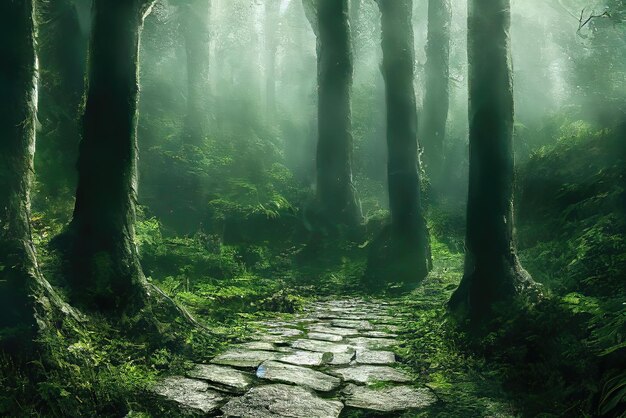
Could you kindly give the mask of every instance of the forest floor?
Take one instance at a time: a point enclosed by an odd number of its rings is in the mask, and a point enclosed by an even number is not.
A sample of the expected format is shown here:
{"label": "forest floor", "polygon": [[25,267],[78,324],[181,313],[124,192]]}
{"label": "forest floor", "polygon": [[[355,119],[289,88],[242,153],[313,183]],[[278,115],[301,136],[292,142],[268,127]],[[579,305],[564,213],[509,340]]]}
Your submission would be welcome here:
{"label": "forest floor", "polygon": [[[415,325],[420,322],[413,311],[415,304],[424,304],[433,299],[427,287],[441,284],[434,275],[411,295],[402,298],[330,297],[316,299],[297,314],[277,314],[271,318],[250,321],[247,325],[251,330],[247,341],[232,345],[204,364],[196,364],[183,375],[170,376],[160,381],[153,390],[165,407],[201,415],[263,418],[268,417],[349,417],[494,416],[501,417],[516,416],[508,402],[496,392],[501,383],[494,375],[487,377],[483,366],[459,357],[445,355],[452,349],[442,332],[437,330],[440,323],[436,318],[424,323],[415,332]],[[416,344],[426,346],[423,353],[413,353]],[[481,371],[467,371],[475,364]],[[432,356],[446,356],[445,362]],[[434,313],[425,309],[418,313]],[[426,367],[419,367],[420,362],[427,363]],[[448,348],[436,346],[446,343]],[[438,300],[443,293],[439,288]]]}

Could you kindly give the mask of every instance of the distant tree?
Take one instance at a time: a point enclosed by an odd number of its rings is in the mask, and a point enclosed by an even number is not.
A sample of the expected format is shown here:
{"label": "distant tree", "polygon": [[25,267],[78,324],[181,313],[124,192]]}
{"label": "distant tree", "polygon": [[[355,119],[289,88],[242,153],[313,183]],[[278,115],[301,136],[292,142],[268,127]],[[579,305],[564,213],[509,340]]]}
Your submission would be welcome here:
{"label": "distant tree", "polygon": [[279,13],[280,1],[265,0],[265,19],[264,23],[265,47],[266,87],[266,113],[271,123],[276,115],[276,55],[278,47],[279,31]]}
{"label": "distant tree", "polygon": [[70,257],[73,298],[88,307],[119,314],[130,308],[141,307],[147,298],[147,285],[140,266],[135,239],[135,213],[137,186],[136,166],[137,160],[136,127],[138,91],[138,55],[140,34],[143,21],[153,2],[141,0],[93,0],[92,23],[85,107],[83,118],[83,134],[79,149],[78,170],[78,185],[73,219],[70,226]]}
{"label": "distant tree", "polygon": [[391,224],[372,246],[367,275],[371,281],[385,278],[410,284],[414,284],[425,278],[431,266],[429,237],[420,201],[420,176],[417,139],[417,113],[414,86],[414,40],[412,24],[412,0],[377,0],[382,16],[382,41],[383,61],[382,70],[386,86],[388,163],[387,167]]}
{"label": "distant tree", "polygon": [[181,29],[185,44],[185,49],[187,60],[187,112],[185,126],[184,141],[190,144],[197,145],[202,143],[208,133],[209,119],[208,97],[210,93],[209,75],[210,39],[209,25],[210,9],[210,0],[186,0],[181,3]]}
{"label": "distant tree", "polygon": [[332,225],[342,224],[353,225],[360,223],[362,216],[352,177],[352,159],[353,149],[351,99],[353,68],[348,0],[302,0],[306,13],[317,38],[318,82],[318,136],[316,167],[317,173],[316,209],[323,222]]}
{"label": "distant tree", "polygon": [[33,0],[0,1],[0,55],[2,59],[0,66],[0,348],[20,354],[31,343],[39,321],[46,321],[45,312],[51,307],[60,306],[61,302],[43,277],[38,267],[32,237],[30,219],[30,191],[35,143],[35,116],[37,104],[37,78]]}
{"label": "distant tree", "polygon": [[534,284],[531,277],[521,266],[517,256],[513,232],[513,192],[514,170],[513,141],[514,111],[509,29],[510,25],[510,0],[470,0],[469,6],[468,25],[470,162],[467,220],[465,270],[460,286],[454,293],[449,303],[449,308],[457,317],[483,320],[492,311],[495,304],[509,301]]}
{"label": "distant tree", "polygon": [[443,148],[445,137],[449,106],[449,63],[450,53],[451,7],[450,0],[428,0],[428,29],[426,50],[425,81],[425,95],[422,116],[420,120],[420,144],[424,149],[422,161],[431,180],[436,189],[440,188],[443,174],[444,154]]}

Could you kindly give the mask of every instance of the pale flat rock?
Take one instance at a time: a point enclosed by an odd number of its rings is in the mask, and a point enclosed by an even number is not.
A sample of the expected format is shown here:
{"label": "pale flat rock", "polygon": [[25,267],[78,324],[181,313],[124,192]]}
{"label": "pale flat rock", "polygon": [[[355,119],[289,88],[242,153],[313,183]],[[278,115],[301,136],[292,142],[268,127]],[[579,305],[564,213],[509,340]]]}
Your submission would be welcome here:
{"label": "pale flat rock", "polygon": [[272,361],[268,361],[260,365],[257,370],[257,377],[276,382],[292,384],[323,392],[327,392],[335,389],[340,386],[341,380],[337,378],[309,368]]}
{"label": "pale flat rock", "polygon": [[300,339],[292,343],[293,348],[297,349],[320,352],[325,353],[325,352],[336,353],[343,353],[351,351],[355,351],[351,347],[345,344],[340,344],[324,341],[304,339]]}
{"label": "pale flat rock", "polygon": [[373,330],[374,326],[368,321],[362,320],[364,321],[353,320],[349,320],[337,319],[331,321],[331,324],[336,327],[345,328],[349,328],[359,330]]}
{"label": "pale flat rock", "polygon": [[315,395],[311,391],[301,387],[281,384],[271,384],[252,388],[244,396],[230,400],[222,409],[225,417],[270,418],[338,418],[344,405],[339,401],[323,399]]}
{"label": "pale flat rock", "polygon": [[395,363],[395,353],[387,351],[381,351],[363,350],[361,351],[357,351],[356,358],[356,362],[360,364],[370,364],[379,365],[390,364]]}
{"label": "pale flat rock", "polygon": [[264,361],[277,359],[282,354],[274,352],[257,350],[236,349],[232,349],[214,358],[211,362],[216,364],[234,366],[234,367],[255,368],[259,366]]}
{"label": "pale flat rock", "polygon": [[309,351],[296,351],[286,355],[281,356],[278,360],[282,362],[302,366],[319,366],[325,362],[330,362],[332,359],[332,353],[325,353]]}
{"label": "pale flat rock", "polygon": [[288,339],[285,338],[279,335],[275,335],[267,334],[256,333],[251,336],[251,339],[256,341],[260,341],[272,343],[276,345],[283,345],[288,344]]}
{"label": "pale flat rock", "polygon": [[429,407],[437,401],[435,396],[426,389],[422,388],[418,389],[407,386],[397,386],[378,389],[372,389],[367,387],[350,384],[343,390],[345,397],[345,404],[351,407],[382,412],[390,412]]}
{"label": "pale flat rock", "polygon": [[383,349],[391,347],[397,345],[397,341],[393,339],[383,338],[354,337],[356,338],[349,338],[347,342],[348,344],[357,348],[374,349]]}
{"label": "pale flat rock", "polygon": [[349,336],[354,336],[359,335],[359,331],[355,329],[347,328],[334,327],[325,325],[318,325],[320,324],[309,327],[309,331],[319,333],[334,334],[339,335],[344,337]]}
{"label": "pale flat rock", "polygon": [[234,348],[239,348],[251,350],[276,351],[276,347],[273,343],[265,341],[254,341],[235,345]]}
{"label": "pale flat rock", "polygon": [[388,366],[365,365],[356,366],[337,369],[332,371],[332,374],[340,376],[346,381],[364,384],[371,384],[377,382],[388,382],[401,383],[410,382],[411,378],[407,374]]}
{"label": "pale flat rock", "polygon": [[355,352],[349,352],[345,353],[333,353],[332,359],[328,362],[331,365],[346,365],[350,363],[354,357],[355,356]]}
{"label": "pale flat rock", "polygon": [[366,331],[368,332],[363,332],[361,335],[365,337],[376,338],[388,338],[392,339],[393,338],[397,338],[398,336],[397,334],[380,331]]}
{"label": "pale flat rock", "polygon": [[211,364],[196,364],[192,370],[186,374],[190,377],[207,381],[218,389],[223,389],[230,392],[242,393],[249,389],[253,382],[253,379],[251,375],[229,367],[225,367]]}
{"label": "pale flat rock", "polygon": [[343,338],[341,335],[326,333],[311,332],[306,336],[310,339],[326,341],[333,342],[339,342],[343,340]]}
{"label": "pale flat rock", "polygon": [[301,335],[304,333],[301,330],[292,328],[275,328],[267,330],[267,333],[271,335],[275,335],[280,337],[287,338],[296,337]]}
{"label": "pale flat rock", "polygon": [[201,413],[206,415],[218,409],[227,398],[223,395],[216,391],[209,390],[207,383],[199,380],[191,379],[180,376],[173,376],[165,379],[157,384],[153,389],[154,393],[177,405],[180,409],[194,414]]}

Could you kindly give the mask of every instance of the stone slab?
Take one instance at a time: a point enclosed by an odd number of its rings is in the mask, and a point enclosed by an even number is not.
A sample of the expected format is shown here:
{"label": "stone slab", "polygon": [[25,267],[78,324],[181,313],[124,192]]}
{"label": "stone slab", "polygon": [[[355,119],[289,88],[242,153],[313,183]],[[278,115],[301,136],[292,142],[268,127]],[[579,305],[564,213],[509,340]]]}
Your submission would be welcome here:
{"label": "stone slab", "polygon": [[186,378],[181,376],[172,376],[166,378],[160,382],[153,388],[153,392],[159,396],[175,404],[181,409],[191,413],[195,413],[208,414],[218,409],[227,398],[222,394],[216,391],[210,390],[207,383],[199,380]]}
{"label": "stone slab", "polygon": [[222,409],[223,417],[270,418],[338,418],[344,405],[339,401],[323,399],[317,396],[311,391],[301,387],[282,384],[273,384],[254,387],[243,396],[229,401]]}
{"label": "stone slab", "polygon": [[410,382],[411,380],[410,376],[401,371],[388,366],[368,365],[360,365],[356,366],[336,369],[331,372],[333,374],[341,377],[345,381],[363,384],[371,384],[377,382],[384,382],[403,383]]}
{"label": "stone slab", "polygon": [[339,378],[305,367],[287,364],[274,361],[268,361],[260,365],[257,370],[257,377],[275,382],[286,383],[308,388],[318,391],[325,392],[331,391],[339,387],[341,381]]}
{"label": "stone slab", "polygon": [[196,379],[200,379],[209,382],[214,385],[217,385],[217,388],[237,393],[242,393],[249,389],[253,382],[253,378],[251,375],[229,367],[220,366],[212,364],[196,364],[191,371],[187,373],[188,377]]}
{"label": "stone slab", "polygon": [[256,368],[264,361],[277,359],[282,354],[274,352],[257,350],[237,349],[232,349],[214,358],[211,362],[216,364],[247,368]]}
{"label": "stone slab", "polygon": [[398,386],[376,389],[350,384],[344,388],[345,400],[345,405],[355,408],[385,412],[392,412],[423,408],[427,407],[433,404],[437,401],[435,397],[428,389],[422,388],[417,389],[409,386]]}

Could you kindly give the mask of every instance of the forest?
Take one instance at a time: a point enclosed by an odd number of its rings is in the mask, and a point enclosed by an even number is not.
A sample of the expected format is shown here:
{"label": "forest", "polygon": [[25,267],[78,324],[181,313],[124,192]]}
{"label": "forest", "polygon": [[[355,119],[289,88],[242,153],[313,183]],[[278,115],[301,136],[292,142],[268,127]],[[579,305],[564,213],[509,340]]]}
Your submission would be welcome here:
{"label": "forest", "polygon": [[465,417],[626,417],[626,0],[0,0],[0,417],[168,417],[191,416],[262,418]]}

